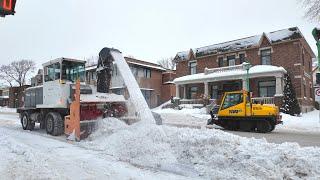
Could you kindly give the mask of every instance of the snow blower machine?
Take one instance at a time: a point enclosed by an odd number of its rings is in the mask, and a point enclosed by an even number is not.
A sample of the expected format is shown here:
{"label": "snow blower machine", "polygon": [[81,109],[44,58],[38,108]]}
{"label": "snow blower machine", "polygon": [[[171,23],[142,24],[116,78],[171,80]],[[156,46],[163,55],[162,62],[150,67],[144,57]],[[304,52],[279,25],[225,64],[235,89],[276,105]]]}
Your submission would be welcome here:
{"label": "snow blower machine", "polygon": [[210,113],[212,118],[208,120],[208,125],[214,124],[224,128],[224,129],[231,130],[250,131],[254,131],[264,133],[270,132],[274,130],[276,125],[282,123],[281,116],[279,112],[279,108],[273,103],[268,103],[264,104],[263,102],[255,103],[251,98],[251,93],[246,91],[242,91],[226,92],[223,97],[221,105],[213,107]]}
{"label": "snow blower machine", "polygon": [[105,48],[100,51],[97,69],[97,82],[96,93],[94,87],[85,83],[85,61],[65,58],[59,58],[43,64],[43,81],[42,85],[28,88],[25,91],[24,106],[16,110],[20,115],[23,130],[33,130],[36,123],[40,123],[40,128],[45,129],[47,133],[56,136],[66,134],[68,137],[78,141],[87,137],[96,127],[97,121],[105,117],[123,117],[127,112],[126,101],[124,96],[109,93],[113,60],[110,56],[110,48]]}

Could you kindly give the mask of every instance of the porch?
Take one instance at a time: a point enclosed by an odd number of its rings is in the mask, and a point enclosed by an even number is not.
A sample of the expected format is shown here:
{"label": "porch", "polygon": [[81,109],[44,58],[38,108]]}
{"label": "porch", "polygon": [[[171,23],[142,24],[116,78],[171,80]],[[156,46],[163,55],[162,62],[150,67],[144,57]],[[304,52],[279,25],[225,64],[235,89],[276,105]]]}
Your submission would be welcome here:
{"label": "porch", "polygon": [[[223,96],[224,92],[230,91],[247,90],[247,73],[243,64],[241,65],[210,69],[206,68],[203,73],[189,75],[177,78],[173,81],[176,85],[176,97],[181,98],[180,103],[199,104],[199,102],[203,102],[203,99],[208,99],[215,102],[216,104],[220,104],[221,97]],[[252,97],[254,97],[256,102],[267,104],[275,103],[279,105],[279,98],[273,99],[276,97],[282,97],[284,83],[283,81],[283,77],[286,72],[285,68],[268,65],[257,65],[250,68],[249,73],[249,91],[252,92]]]}

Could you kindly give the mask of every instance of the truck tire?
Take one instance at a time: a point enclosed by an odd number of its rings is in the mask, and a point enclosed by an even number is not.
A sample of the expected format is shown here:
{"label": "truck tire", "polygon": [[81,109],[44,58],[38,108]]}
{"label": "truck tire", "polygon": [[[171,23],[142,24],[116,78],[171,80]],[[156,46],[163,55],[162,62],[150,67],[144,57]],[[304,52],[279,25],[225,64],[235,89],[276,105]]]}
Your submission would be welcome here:
{"label": "truck tire", "polygon": [[62,134],[63,134],[64,130],[64,126],[62,118],[60,114],[56,112],[51,112],[47,114],[46,119],[46,132],[54,136],[58,136]]}
{"label": "truck tire", "polygon": [[33,122],[31,121],[27,112],[26,112],[22,114],[21,118],[21,122],[23,130],[33,130],[35,126],[35,122]]}

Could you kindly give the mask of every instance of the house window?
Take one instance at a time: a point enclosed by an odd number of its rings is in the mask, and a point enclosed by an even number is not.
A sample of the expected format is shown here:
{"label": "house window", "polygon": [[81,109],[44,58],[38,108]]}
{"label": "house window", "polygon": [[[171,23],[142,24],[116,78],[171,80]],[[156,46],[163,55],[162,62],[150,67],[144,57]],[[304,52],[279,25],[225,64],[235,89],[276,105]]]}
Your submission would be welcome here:
{"label": "house window", "polygon": [[219,67],[223,67],[223,57],[219,57],[218,60],[218,65]]}
{"label": "house window", "polygon": [[312,98],[313,94],[313,89],[311,84],[309,90],[310,90],[310,94],[309,97]]}
{"label": "house window", "polygon": [[239,59],[241,65],[244,61],[245,63],[245,54],[239,54]]}
{"label": "house window", "polygon": [[313,71],[312,70],[312,61],[309,61],[309,72]]}
{"label": "house window", "polygon": [[302,66],[306,65],[305,64],[305,53],[303,48],[302,53]]}
{"label": "house window", "polygon": [[188,96],[190,96],[187,98],[192,99],[196,99],[198,90],[198,87],[190,87]]}
{"label": "house window", "polygon": [[276,82],[274,81],[261,81],[261,83],[260,81],[258,85],[259,87],[259,96],[262,97],[273,97],[275,94],[276,86],[275,88]]}
{"label": "house window", "polygon": [[196,70],[197,62],[190,62],[189,65],[190,74],[193,75],[191,74],[196,74]]}
{"label": "house window", "polygon": [[236,65],[235,60],[235,56],[234,55],[232,56],[227,56],[228,66],[235,66]]}
{"label": "house window", "polygon": [[151,69],[144,69],[144,77],[147,78],[151,78]]}
{"label": "house window", "polygon": [[261,64],[264,65],[271,65],[271,49],[267,49],[265,50],[261,50]]}

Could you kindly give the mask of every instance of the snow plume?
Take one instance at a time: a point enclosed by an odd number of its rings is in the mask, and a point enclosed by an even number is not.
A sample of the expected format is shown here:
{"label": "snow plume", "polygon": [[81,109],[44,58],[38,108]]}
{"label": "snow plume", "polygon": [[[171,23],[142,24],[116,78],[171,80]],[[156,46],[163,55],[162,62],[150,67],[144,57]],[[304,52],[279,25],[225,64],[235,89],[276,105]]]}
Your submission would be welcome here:
{"label": "snow plume", "polygon": [[[192,177],[199,177],[215,179],[233,179],[236,177],[240,179],[295,179],[299,178],[314,179],[320,178],[320,149],[311,147],[307,148],[302,148],[297,144],[293,143],[275,144],[267,143],[265,140],[240,137],[218,130],[179,128],[164,126],[154,126],[156,125],[143,126],[139,123],[132,126],[128,126],[114,118],[104,119],[108,125],[105,130],[95,132],[89,139],[81,143],[85,146],[95,150],[99,150],[107,154],[140,167],[152,168]],[[161,132],[164,131],[165,135]]]}

